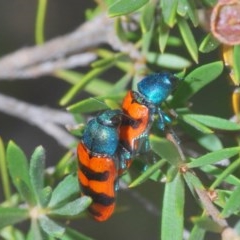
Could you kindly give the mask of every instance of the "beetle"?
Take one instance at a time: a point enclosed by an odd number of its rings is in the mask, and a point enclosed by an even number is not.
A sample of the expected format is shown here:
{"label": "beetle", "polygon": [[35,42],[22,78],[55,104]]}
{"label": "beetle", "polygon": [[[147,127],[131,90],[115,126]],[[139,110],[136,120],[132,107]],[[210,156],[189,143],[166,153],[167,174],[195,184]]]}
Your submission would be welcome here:
{"label": "beetle", "polygon": [[130,167],[133,158],[137,155],[148,152],[150,149],[149,136],[149,132],[156,114],[158,117],[157,125],[160,130],[164,130],[166,125],[171,122],[170,117],[162,110],[160,106],[172,92],[175,88],[180,79],[176,75],[166,72],[157,73],[151,74],[143,78],[137,85],[137,91],[129,90],[122,102],[123,117],[120,129],[120,138],[121,154],[119,154],[120,161],[119,174],[120,174]]}
{"label": "beetle", "polygon": [[115,207],[115,196],[118,189],[118,158],[116,153],[119,145],[119,130],[122,119],[122,112],[119,110],[107,110],[102,113],[88,122],[84,131],[81,141],[78,145],[77,152],[79,162],[78,173],[78,177],[81,189],[83,194],[91,197],[93,201],[89,208],[89,211],[96,221],[106,221],[112,214]]}

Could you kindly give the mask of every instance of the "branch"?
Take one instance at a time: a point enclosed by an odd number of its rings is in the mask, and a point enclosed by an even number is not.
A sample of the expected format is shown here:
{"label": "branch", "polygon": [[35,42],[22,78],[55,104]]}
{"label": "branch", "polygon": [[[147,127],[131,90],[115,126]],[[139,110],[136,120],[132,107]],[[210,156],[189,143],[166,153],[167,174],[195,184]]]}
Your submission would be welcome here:
{"label": "branch", "polygon": [[63,126],[68,124],[73,125],[75,124],[74,120],[72,116],[66,112],[61,111],[53,109],[46,107],[41,107],[21,101],[3,94],[0,94],[0,111],[12,116],[19,118],[31,124],[36,126],[42,130],[47,134],[53,137],[58,143],[64,147],[69,148],[71,144],[77,140],[73,136],[64,129]]}
{"label": "branch", "polygon": [[88,50],[103,44],[108,44],[115,50],[128,54],[131,59],[132,57],[134,64],[134,69],[137,74],[141,73],[141,70],[146,70],[146,62],[144,57],[136,46],[129,42],[122,42],[118,37],[115,32],[113,19],[109,18],[105,15],[100,15],[83,24],[71,33],[50,40],[44,44],[25,48],[12,53],[0,59],[0,80],[23,79],[35,78],[47,74],[51,74],[60,69],[66,69],[81,66],[86,66],[97,58],[96,54],[92,52]]}
{"label": "branch", "polygon": [[[101,14],[92,20],[85,23],[71,33],[51,40],[42,45],[24,48],[8,55],[0,59],[0,80],[13,79],[23,79],[48,74],[61,67],[67,68],[76,66],[89,64],[89,62],[94,60],[96,57],[93,53],[86,55],[77,55],[70,57],[72,55],[100,45],[108,42],[109,32],[113,32],[113,20]],[[69,64],[74,59],[74,64]],[[88,58],[83,61],[83,57],[87,57]]]}

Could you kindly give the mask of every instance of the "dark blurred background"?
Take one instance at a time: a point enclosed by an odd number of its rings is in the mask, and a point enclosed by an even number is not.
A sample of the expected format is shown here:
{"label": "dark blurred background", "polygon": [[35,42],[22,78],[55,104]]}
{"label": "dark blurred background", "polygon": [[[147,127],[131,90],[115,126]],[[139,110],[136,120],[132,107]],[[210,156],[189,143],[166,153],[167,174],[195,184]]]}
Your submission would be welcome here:
{"label": "dark blurred background", "polygon": [[[141,203],[133,196],[135,192],[148,199],[158,208],[161,203],[162,196],[158,193],[163,191],[163,186],[149,181],[130,191],[120,191],[118,194],[118,204],[117,213],[108,221],[104,223],[97,223],[89,219],[82,219],[74,222],[74,227],[80,231],[98,240],[115,239],[113,240],[127,239],[150,240],[158,239],[159,220],[157,215],[160,213],[152,214],[146,211]],[[34,30],[37,2],[32,0],[8,0],[6,1],[0,1],[0,55],[2,56],[23,47],[34,45]],[[65,153],[65,149],[58,145],[55,141],[40,130],[16,118],[4,114],[0,112],[0,135],[3,139],[5,144],[11,139],[15,141],[25,152],[29,158],[36,146],[43,145],[47,153],[47,165],[50,166],[55,164],[61,156]],[[37,79],[4,81],[0,81],[0,92],[37,105],[44,105],[59,109],[58,101],[63,94],[68,90],[69,85],[53,77],[48,76]],[[48,3],[45,33],[46,40],[71,32],[82,23],[85,21],[84,12],[86,8],[95,6],[94,1],[74,0],[50,0]],[[223,117],[228,117],[231,115],[229,94],[231,90],[226,79],[219,79],[195,97],[193,107],[196,112],[217,115]],[[194,209],[193,200],[190,195],[187,199],[186,207]],[[186,225],[191,224],[187,217]]]}

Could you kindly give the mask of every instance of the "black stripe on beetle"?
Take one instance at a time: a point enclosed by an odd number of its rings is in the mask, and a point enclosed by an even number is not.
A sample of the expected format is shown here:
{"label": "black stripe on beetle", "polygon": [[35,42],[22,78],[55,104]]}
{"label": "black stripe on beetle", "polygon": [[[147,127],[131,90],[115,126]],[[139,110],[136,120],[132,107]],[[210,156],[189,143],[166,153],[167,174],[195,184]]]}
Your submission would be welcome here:
{"label": "black stripe on beetle", "polygon": [[86,186],[82,185],[81,186],[82,190],[84,193],[86,195],[91,197],[94,203],[96,203],[100,204],[104,206],[108,206],[112,205],[115,201],[115,198],[113,197],[111,197],[103,193],[98,193],[96,192],[92,189]]}
{"label": "black stripe on beetle", "polygon": [[80,164],[80,169],[84,175],[85,175],[88,180],[93,180],[103,182],[108,180],[109,176],[109,171],[99,172],[97,172],[89,168],[84,165]]}

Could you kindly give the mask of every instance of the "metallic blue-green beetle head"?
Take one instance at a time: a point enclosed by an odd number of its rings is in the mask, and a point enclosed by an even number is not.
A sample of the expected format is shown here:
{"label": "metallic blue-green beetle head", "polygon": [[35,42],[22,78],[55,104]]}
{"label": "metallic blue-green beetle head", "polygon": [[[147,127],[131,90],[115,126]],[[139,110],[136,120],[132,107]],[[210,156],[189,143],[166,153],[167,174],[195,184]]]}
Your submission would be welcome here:
{"label": "metallic blue-green beetle head", "polygon": [[161,104],[171,93],[175,88],[179,79],[179,78],[172,74],[167,72],[162,72],[164,73],[155,73],[147,76],[140,81],[137,86],[138,87],[138,91],[145,97],[147,101],[152,103],[156,105]]}

